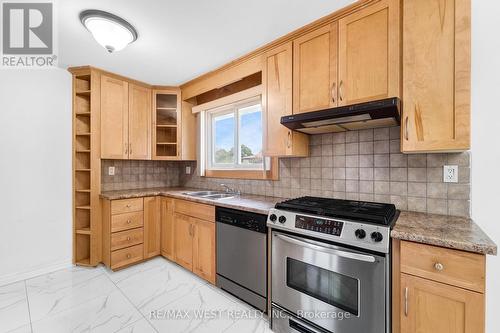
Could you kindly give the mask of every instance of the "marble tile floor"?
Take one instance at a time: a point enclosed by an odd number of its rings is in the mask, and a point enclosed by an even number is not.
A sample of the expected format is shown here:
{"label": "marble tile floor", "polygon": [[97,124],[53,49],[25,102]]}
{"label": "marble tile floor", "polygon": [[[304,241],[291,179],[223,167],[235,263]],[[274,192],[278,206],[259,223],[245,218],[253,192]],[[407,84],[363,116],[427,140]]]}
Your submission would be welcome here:
{"label": "marble tile floor", "polygon": [[184,332],[270,333],[267,320],[261,313],[229,294],[213,286],[177,265],[162,258],[155,258],[145,262],[117,272],[113,272],[102,266],[95,268],[72,267],[0,287],[0,333],[22,333],[115,332],[125,333]]}

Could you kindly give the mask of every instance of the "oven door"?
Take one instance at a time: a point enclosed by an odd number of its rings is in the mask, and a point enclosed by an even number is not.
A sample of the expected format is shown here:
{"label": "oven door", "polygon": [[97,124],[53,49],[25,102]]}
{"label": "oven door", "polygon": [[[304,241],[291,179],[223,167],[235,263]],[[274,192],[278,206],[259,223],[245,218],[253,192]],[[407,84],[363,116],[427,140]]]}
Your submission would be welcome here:
{"label": "oven door", "polygon": [[386,299],[387,295],[386,276],[386,257],[361,252],[298,236],[272,231],[272,302],[291,312],[298,317],[311,322],[329,331],[337,333],[377,333],[386,332]]}

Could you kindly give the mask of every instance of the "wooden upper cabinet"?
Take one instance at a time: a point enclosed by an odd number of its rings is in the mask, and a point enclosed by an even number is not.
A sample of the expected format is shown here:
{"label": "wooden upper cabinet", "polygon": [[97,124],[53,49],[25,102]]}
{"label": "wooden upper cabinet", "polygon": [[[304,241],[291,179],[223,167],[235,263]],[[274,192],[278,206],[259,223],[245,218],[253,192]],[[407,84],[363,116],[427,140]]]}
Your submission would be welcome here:
{"label": "wooden upper cabinet", "polygon": [[484,333],[484,295],[471,291],[448,285],[405,274],[401,274],[401,333],[435,332],[444,333]]}
{"label": "wooden upper cabinet", "polygon": [[403,93],[404,97],[401,140],[403,152],[460,151],[470,149],[470,31],[471,27],[470,8],[470,0],[403,0]]}
{"label": "wooden upper cabinet", "polygon": [[160,197],[145,197],[144,200],[144,258],[150,258],[155,256],[160,255],[161,249],[161,214]]}
{"label": "wooden upper cabinet", "polygon": [[293,113],[292,100],[292,88],[293,82],[292,78],[293,62],[293,43],[289,42],[265,53],[263,57],[263,70],[262,75],[263,89],[262,102],[265,118],[265,145],[264,154],[267,156],[308,156],[309,140],[307,135],[292,131],[285,127],[280,122],[282,116],[290,115]]}
{"label": "wooden upper cabinet", "polygon": [[129,122],[129,159],[151,159],[151,90],[145,87],[133,84],[129,84],[129,108],[128,112]]}
{"label": "wooden upper cabinet", "polygon": [[[170,90],[153,90],[153,159],[162,160],[176,160],[181,159],[181,150],[182,146],[181,133],[182,125],[181,127],[182,116],[181,97],[179,88]],[[196,125],[193,122],[192,126]]]}
{"label": "wooden upper cabinet", "polygon": [[213,284],[215,284],[216,273],[215,244],[215,223],[194,218],[191,218],[194,227],[193,232],[193,272]]}
{"label": "wooden upper cabinet", "polygon": [[182,266],[187,269],[193,271],[193,226],[191,222],[191,218],[185,215],[174,213],[174,245],[175,261]]}
{"label": "wooden upper cabinet", "polygon": [[339,20],[339,54],[338,58],[339,64],[338,87],[339,105],[347,105],[392,97],[400,97],[400,46],[399,34],[400,29],[399,6],[398,0],[383,0],[353,13]]}
{"label": "wooden upper cabinet", "polygon": [[128,159],[128,101],[128,82],[104,75],[101,75],[101,158],[108,159]]}
{"label": "wooden upper cabinet", "polygon": [[317,29],[298,38],[293,41],[293,113],[295,114],[329,108],[337,105],[337,24],[336,22]]}
{"label": "wooden upper cabinet", "polygon": [[173,205],[174,199],[170,198],[161,198],[161,254],[165,257],[171,260],[175,260],[174,251],[174,209]]}

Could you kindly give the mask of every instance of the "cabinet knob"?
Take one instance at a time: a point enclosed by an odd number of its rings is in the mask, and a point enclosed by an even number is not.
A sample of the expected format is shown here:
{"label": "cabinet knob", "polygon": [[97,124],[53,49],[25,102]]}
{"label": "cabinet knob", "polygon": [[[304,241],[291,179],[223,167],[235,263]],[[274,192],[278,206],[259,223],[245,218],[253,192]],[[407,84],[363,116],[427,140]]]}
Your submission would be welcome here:
{"label": "cabinet knob", "polygon": [[444,265],[442,263],[436,262],[434,266],[435,270],[440,271],[442,271],[444,269]]}
{"label": "cabinet knob", "polygon": [[129,253],[126,255],[127,259],[130,259],[131,258],[131,254]]}
{"label": "cabinet knob", "polygon": [[130,220],[127,220],[126,223],[129,224],[133,221]]}
{"label": "cabinet knob", "polygon": [[125,239],[128,241],[132,240],[131,239],[131,237],[129,236]]}

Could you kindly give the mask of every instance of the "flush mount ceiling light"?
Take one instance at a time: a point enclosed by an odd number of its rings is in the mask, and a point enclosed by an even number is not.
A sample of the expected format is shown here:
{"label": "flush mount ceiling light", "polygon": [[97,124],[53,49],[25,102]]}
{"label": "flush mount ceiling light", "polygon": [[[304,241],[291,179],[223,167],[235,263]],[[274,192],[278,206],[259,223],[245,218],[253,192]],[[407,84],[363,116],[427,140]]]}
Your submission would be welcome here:
{"label": "flush mount ceiling light", "polygon": [[136,29],[127,21],[113,14],[99,10],[86,10],[80,13],[80,21],[93,36],[96,41],[105,48],[110,53],[124,49],[129,44],[135,41],[138,36]]}

